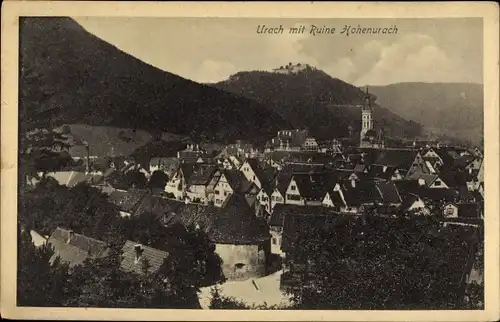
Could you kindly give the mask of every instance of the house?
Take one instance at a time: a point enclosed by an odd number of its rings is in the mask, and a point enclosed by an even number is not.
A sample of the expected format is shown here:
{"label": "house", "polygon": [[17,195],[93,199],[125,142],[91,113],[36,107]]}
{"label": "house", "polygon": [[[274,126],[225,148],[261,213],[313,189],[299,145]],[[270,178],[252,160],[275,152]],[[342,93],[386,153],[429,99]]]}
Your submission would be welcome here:
{"label": "house", "polygon": [[197,144],[188,144],[185,150],[177,152],[177,158],[181,161],[179,162],[192,163],[203,163],[204,161],[204,154]]}
{"label": "house", "polygon": [[304,145],[308,136],[308,130],[292,129],[294,130],[284,130],[278,131],[277,137],[273,138],[270,143],[274,150],[289,151],[300,151]]}
{"label": "house", "polygon": [[152,157],[149,164],[149,171],[151,174],[156,171],[161,171],[165,173],[169,178],[174,175],[178,168],[181,161],[177,158],[171,157]]}
{"label": "house", "polygon": [[301,174],[297,173],[292,175],[292,177],[285,193],[285,203],[289,204],[304,205],[313,205],[320,206],[325,194],[331,183],[331,179],[326,173],[322,173]]}
{"label": "house", "polygon": [[216,165],[208,164],[196,164],[193,169],[193,171],[189,178],[187,184],[186,197],[190,200],[196,202],[207,203],[209,200],[209,186],[218,169]]}
{"label": "house", "polygon": [[119,190],[115,190],[109,194],[108,200],[119,208],[119,212],[122,217],[130,217],[135,213],[136,205],[143,199],[146,194],[145,192],[131,191]]}
{"label": "house", "polygon": [[481,218],[480,208],[478,204],[476,203],[451,202],[450,202],[447,202],[443,207],[442,215],[446,218]]}
{"label": "house", "polygon": [[[346,213],[359,213],[363,211],[363,206],[370,205],[383,205],[383,198],[375,182],[368,180],[350,180],[343,180],[334,186],[333,191],[337,191],[340,195],[342,199],[342,203],[338,202],[337,205],[340,206],[340,211]],[[332,194],[330,197],[333,198]]]}
{"label": "house", "polygon": [[287,171],[281,171],[276,177],[273,191],[271,192],[270,201],[270,213],[272,212],[276,204],[282,204],[286,203],[286,193],[292,179],[292,173]]}
{"label": "house", "polygon": [[79,264],[83,264],[87,258],[93,259],[100,258],[107,256],[108,248],[105,242],[79,234],[73,232],[73,230],[57,227],[47,241],[47,244],[54,246],[55,253],[50,260],[52,264],[58,257],[63,262],[68,263],[71,268]]}
{"label": "house", "polygon": [[237,170],[223,170],[214,188],[214,202],[215,206],[220,207],[224,204],[225,200],[234,193],[236,193],[244,195],[249,194],[253,194],[257,195],[260,190],[256,186],[255,184],[247,180],[243,173]]}
{"label": "house", "polygon": [[409,172],[412,173],[411,168],[418,168],[422,167],[422,160],[418,156],[419,152],[414,150],[408,149],[382,149],[378,150],[374,150],[366,152],[366,156],[363,158],[366,163],[372,165],[377,165],[391,167],[399,171],[401,175],[405,175]]}
{"label": "house", "polygon": [[311,137],[307,137],[304,142],[303,145],[303,150],[310,151],[318,151],[319,147],[318,143],[316,142],[315,138]]}
{"label": "house", "polygon": [[150,247],[128,240],[127,240],[122,248],[122,260],[120,264],[120,269],[125,272],[138,274],[139,275],[143,275],[147,272],[149,274],[156,274],[161,267],[168,256],[167,252]]}
{"label": "house", "polygon": [[439,174],[431,174],[415,173],[406,179],[411,180],[415,180],[419,185],[424,186],[431,188],[449,188],[449,186],[441,179]]}
{"label": "house", "polygon": [[173,196],[174,198],[181,199],[184,197],[188,184],[188,182],[194,170],[195,163],[181,163],[172,177],[170,177],[165,188],[165,192]]}
{"label": "house", "polygon": [[243,173],[247,180],[254,183],[260,189],[265,188],[263,189],[269,190],[273,179],[275,170],[272,168],[263,168],[259,163],[257,159],[248,158],[242,165],[239,170]]}
{"label": "house", "polygon": [[171,224],[179,222],[185,225],[194,225],[206,231],[211,241],[215,243],[215,251],[221,258],[223,262],[223,272],[225,277],[230,280],[242,280],[262,276],[266,274],[267,261],[270,250],[270,241],[269,228],[264,220],[256,217],[254,211],[248,204],[244,197],[238,194],[232,194],[221,207],[180,203],[180,205],[169,214],[164,214],[162,221]]}

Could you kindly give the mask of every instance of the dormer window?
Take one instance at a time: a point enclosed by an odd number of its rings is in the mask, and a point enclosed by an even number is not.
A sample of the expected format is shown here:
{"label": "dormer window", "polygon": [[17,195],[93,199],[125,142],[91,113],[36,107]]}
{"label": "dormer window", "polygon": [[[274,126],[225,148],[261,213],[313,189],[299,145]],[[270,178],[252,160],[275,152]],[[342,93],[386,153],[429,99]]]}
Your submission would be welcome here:
{"label": "dormer window", "polygon": [[135,264],[139,263],[139,262],[144,250],[142,246],[143,245],[138,244],[134,246],[135,254],[134,262]]}

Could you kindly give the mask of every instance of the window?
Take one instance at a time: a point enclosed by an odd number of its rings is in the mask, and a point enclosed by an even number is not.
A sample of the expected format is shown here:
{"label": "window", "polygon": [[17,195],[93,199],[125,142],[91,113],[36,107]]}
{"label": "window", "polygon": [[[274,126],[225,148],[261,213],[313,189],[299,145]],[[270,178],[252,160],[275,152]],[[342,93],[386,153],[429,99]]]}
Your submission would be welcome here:
{"label": "window", "polygon": [[296,186],[294,185],[293,185],[290,187],[292,191],[295,191],[296,190]]}
{"label": "window", "polygon": [[274,236],[272,239],[272,244],[275,245],[277,244],[277,240]]}
{"label": "window", "polygon": [[226,191],[224,191],[224,196],[227,196],[228,194],[228,192]]}
{"label": "window", "polygon": [[214,193],[217,195],[219,195],[220,191],[219,193],[219,190],[215,190]]}
{"label": "window", "polygon": [[441,186],[441,181],[437,180],[435,182],[435,186]]}
{"label": "window", "polygon": [[300,195],[294,195],[288,194],[287,196],[287,200],[289,200],[300,201],[301,199]]}
{"label": "window", "polygon": [[255,174],[253,177],[254,182],[256,179]]}
{"label": "window", "polygon": [[216,204],[220,204],[221,202],[221,200],[220,199],[216,199]]}
{"label": "window", "polygon": [[280,201],[278,202],[282,201],[282,198],[278,196],[276,196],[276,201]]}
{"label": "window", "polygon": [[245,264],[243,263],[238,263],[236,264],[235,265],[235,270],[240,270],[244,268]]}

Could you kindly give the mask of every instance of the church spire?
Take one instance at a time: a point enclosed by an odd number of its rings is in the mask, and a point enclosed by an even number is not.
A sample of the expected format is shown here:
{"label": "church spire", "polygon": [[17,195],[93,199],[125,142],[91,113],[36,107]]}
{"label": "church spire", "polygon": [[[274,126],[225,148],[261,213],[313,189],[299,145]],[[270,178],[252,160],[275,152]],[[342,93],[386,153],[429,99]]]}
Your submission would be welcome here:
{"label": "church spire", "polygon": [[364,96],[365,102],[365,107],[367,108],[371,107],[371,102],[368,86],[366,86],[365,97]]}

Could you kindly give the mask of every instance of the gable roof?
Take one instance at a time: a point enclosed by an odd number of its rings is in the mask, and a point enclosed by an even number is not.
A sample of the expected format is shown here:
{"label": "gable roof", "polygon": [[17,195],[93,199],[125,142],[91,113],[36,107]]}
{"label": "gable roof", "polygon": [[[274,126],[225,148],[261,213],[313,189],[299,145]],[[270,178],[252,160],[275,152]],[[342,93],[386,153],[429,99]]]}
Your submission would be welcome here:
{"label": "gable roof", "polygon": [[374,181],[369,181],[363,180],[355,183],[355,186],[353,187],[350,181],[343,181],[341,186],[344,197],[344,199],[348,206],[358,206],[364,203],[379,203],[383,201],[381,196]]}
{"label": "gable roof", "polygon": [[393,181],[386,181],[384,182],[376,182],[375,184],[382,198],[383,203],[401,203],[402,201],[396,186]]}
{"label": "gable roof", "polygon": [[242,172],[238,170],[225,170],[222,172],[231,188],[232,189],[237,193],[243,193],[243,194],[247,192],[251,189],[254,184],[246,179],[246,178]]}
{"label": "gable roof", "polygon": [[122,210],[129,213],[132,212],[135,207],[141,200],[146,194],[145,192],[133,191],[115,190],[110,193],[108,200],[117,206]]}
{"label": "gable roof", "polygon": [[367,159],[371,161],[370,163],[374,164],[390,166],[399,169],[409,169],[416,157],[419,152],[414,150],[394,149],[385,149],[383,150],[377,150],[373,151],[368,154]]}
{"label": "gable roof", "polygon": [[61,261],[68,263],[70,267],[81,264],[88,258],[97,258],[106,256],[107,252],[107,245],[103,242],[77,233],[73,233],[69,230],[57,227],[49,238],[46,244],[51,244],[56,251],[49,261],[53,262],[58,257],[60,257]]}
{"label": "gable roof", "polygon": [[146,258],[150,266],[147,273],[153,274],[157,272],[163,264],[169,253],[160,250],[127,240],[124,245],[122,249],[122,261],[120,265],[120,269],[126,272],[131,272],[136,273],[142,275],[144,274],[143,269],[142,261],[140,259],[136,264],[135,260],[136,256],[135,245],[141,245],[142,251],[141,258]]}
{"label": "gable roof", "polygon": [[330,176],[326,173],[313,173],[311,174],[293,174],[293,180],[296,182],[298,190],[301,196],[306,200],[322,200],[326,192],[333,188],[334,183],[333,180],[333,176]]}
{"label": "gable roof", "polygon": [[261,184],[261,188],[268,194],[272,193],[273,187],[273,180],[275,173],[275,169],[271,167],[266,168],[262,168],[257,159],[253,158],[249,158],[245,160],[249,165],[252,169]]}
{"label": "gable roof", "polygon": [[181,203],[172,213],[168,221],[172,223],[179,222],[185,225],[198,224],[207,232],[211,240],[216,243],[227,244],[249,244],[258,243],[266,239],[270,238],[268,226],[264,221],[256,217],[254,210],[252,210],[244,196],[234,193],[229,196],[221,207],[207,206],[199,204],[187,204]]}
{"label": "gable roof", "polygon": [[217,170],[217,166],[216,165],[208,164],[197,164],[193,167],[193,171],[188,180],[188,185],[208,185]]}

